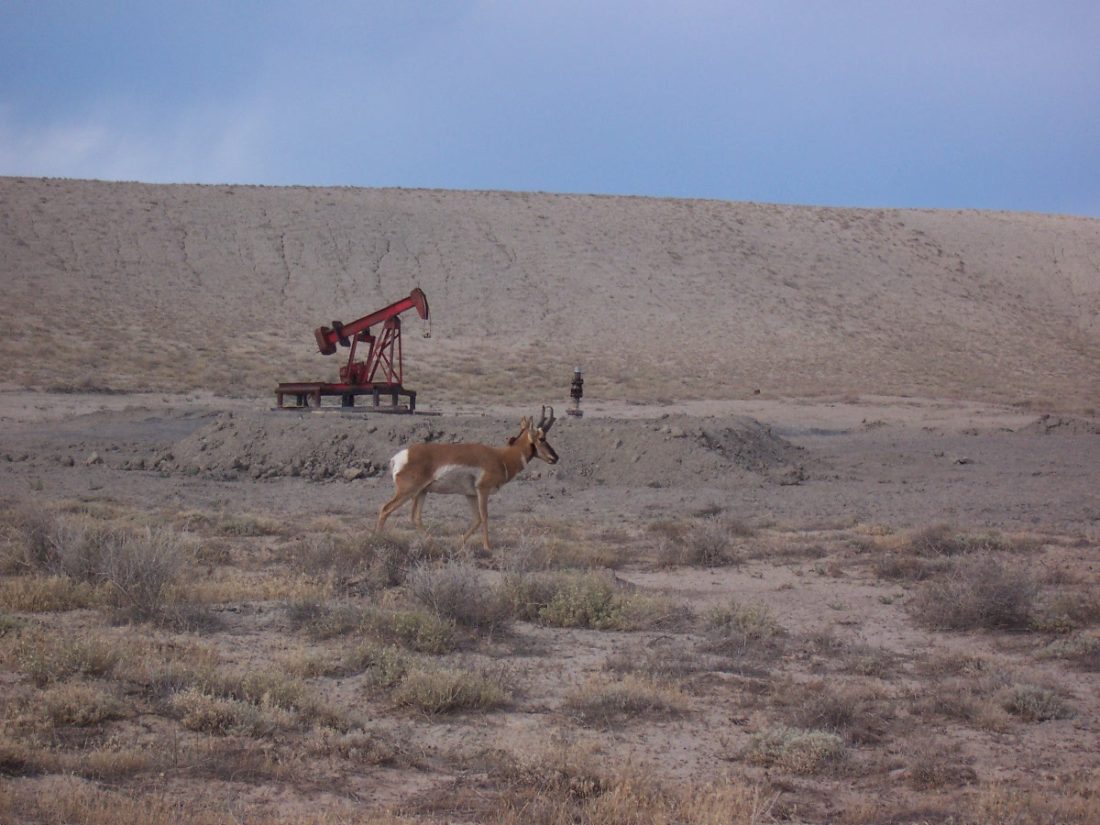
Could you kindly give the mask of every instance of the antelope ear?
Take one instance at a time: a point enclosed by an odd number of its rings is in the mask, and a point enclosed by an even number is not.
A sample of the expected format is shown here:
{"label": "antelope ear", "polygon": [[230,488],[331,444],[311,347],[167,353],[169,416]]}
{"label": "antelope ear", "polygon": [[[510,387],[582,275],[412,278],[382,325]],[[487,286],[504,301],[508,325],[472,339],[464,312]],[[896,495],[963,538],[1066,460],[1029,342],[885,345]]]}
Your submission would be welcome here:
{"label": "antelope ear", "polygon": [[530,428],[530,420],[526,416],[522,416],[520,422],[521,430],[528,429]]}

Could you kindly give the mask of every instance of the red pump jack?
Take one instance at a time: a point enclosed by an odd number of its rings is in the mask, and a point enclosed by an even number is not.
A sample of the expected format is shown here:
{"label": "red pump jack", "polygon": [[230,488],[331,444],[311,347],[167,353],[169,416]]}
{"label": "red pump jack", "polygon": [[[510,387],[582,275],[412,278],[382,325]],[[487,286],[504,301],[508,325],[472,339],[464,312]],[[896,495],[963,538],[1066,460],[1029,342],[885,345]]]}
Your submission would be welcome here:
{"label": "red pump jack", "polygon": [[[276,389],[277,409],[321,408],[322,397],[340,397],[342,408],[354,408],[356,396],[371,395],[374,411],[411,414],[415,412],[416,392],[404,388],[400,314],[414,308],[421,319],[431,322],[426,296],[420,288],[414,288],[409,296],[348,324],[333,320],[330,327],[320,326],[314,332],[319,351],[324,355],[335,354],[337,345],[350,349],[346,364],[340,368],[340,381],[336,383],[280,383]],[[355,360],[360,343],[367,346],[366,359]],[[385,408],[379,404],[382,394],[390,397],[391,405]],[[284,404],[285,396],[293,396],[295,403],[288,406]],[[380,323],[382,328],[377,337],[370,329]],[[399,397],[407,398],[407,404],[399,404]],[[430,337],[430,328],[424,337]]]}

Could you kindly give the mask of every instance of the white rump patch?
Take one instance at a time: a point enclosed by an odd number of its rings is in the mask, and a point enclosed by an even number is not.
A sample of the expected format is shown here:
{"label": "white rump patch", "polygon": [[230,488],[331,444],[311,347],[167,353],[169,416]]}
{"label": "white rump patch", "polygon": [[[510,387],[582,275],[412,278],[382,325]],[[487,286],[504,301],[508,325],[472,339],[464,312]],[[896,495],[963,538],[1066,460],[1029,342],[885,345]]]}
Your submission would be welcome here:
{"label": "white rump patch", "polygon": [[408,449],[406,448],[395,454],[390,460],[392,476],[396,482],[397,475],[404,469],[408,461]]}

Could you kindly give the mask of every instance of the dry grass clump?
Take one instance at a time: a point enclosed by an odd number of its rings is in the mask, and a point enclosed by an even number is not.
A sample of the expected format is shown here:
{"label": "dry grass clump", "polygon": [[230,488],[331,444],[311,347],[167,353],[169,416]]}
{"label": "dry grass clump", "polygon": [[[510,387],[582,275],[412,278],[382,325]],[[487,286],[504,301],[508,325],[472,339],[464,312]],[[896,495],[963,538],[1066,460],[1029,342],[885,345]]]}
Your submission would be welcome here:
{"label": "dry grass clump", "polygon": [[416,652],[439,655],[454,650],[459,642],[454,622],[428,610],[420,609],[404,609],[386,606],[364,608],[349,604],[328,605],[316,599],[309,598],[285,604],[286,615],[293,627],[306,632],[312,639],[321,640],[356,634],[365,635],[384,644],[397,645]]}
{"label": "dry grass clump", "polygon": [[22,536],[20,566],[23,571],[47,576],[6,582],[0,604],[19,605],[16,609],[35,610],[60,610],[87,604],[104,598],[137,619],[153,618],[165,610],[169,589],[180,571],[185,553],[183,538],[170,527],[143,528],[104,522],[87,517],[54,517],[39,511],[31,511],[23,516],[18,526]]}
{"label": "dry grass clump", "polygon": [[1068,638],[1056,640],[1041,650],[1039,656],[1046,658],[1055,658],[1065,660],[1070,662],[1082,670],[1093,672],[1100,672],[1100,635],[1092,634],[1079,634]]}
{"label": "dry grass clump", "polygon": [[363,610],[351,604],[342,604],[330,605],[325,601],[315,597],[308,597],[288,602],[283,606],[287,618],[293,628],[305,632],[310,638],[320,641],[347,635],[358,629],[363,621]]}
{"label": "dry grass clump", "polygon": [[822,730],[840,735],[852,744],[872,744],[882,740],[892,715],[877,694],[862,687],[847,685],[834,686],[821,680],[802,685],[784,685],[773,689],[773,695],[781,697],[783,702],[788,705],[787,714],[792,727],[809,730]]}
{"label": "dry grass clump", "polygon": [[1090,590],[1062,590],[1053,593],[1041,601],[1036,609],[1032,622],[1034,629],[1041,632],[1070,633],[1081,628],[1100,623],[1100,599]]}
{"label": "dry grass clump", "polygon": [[511,617],[506,594],[501,589],[486,584],[480,571],[473,564],[451,560],[440,566],[421,564],[411,569],[407,575],[405,585],[414,599],[437,615],[463,626],[484,631],[498,627]]}
{"label": "dry grass clump", "polygon": [[488,710],[504,705],[510,697],[504,670],[434,665],[409,655],[393,646],[367,644],[347,657],[345,665],[349,673],[364,673],[368,693],[386,695],[397,707],[414,710],[431,716],[471,710]]}
{"label": "dry grass clump", "polygon": [[706,640],[699,646],[701,650],[734,659],[754,660],[764,658],[773,658],[782,652],[787,634],[786,630],[775,619],[766,605],[741,605],[734,602],[727,606],[711,609],[703,615],[703,628]]}
{"label": "dry grass clump", "polygon": [[182,690],[172,696],[169,702],[169,708],[186,729],[198,732],[219,735],[235,734],[259,737],[271,735],[278,731],[291,729],[295,721],[292,714],[267,700],[257,704],[246,701],[213,694],[196,686]]}
{"label": "dry grass clump", "polygon": [[888,544],[893,547],[876,553],[872,566],[877,575],[887,579],[905,581],[925,581],[950,572],[957,566],[951,560],[978,554],[987,556],[992,553],[1025,553],[1038,549],[1039,541],[1029,537],[1007,537],[997,532],[969,533],[941,524],[913,531]]}
{"label": "dry grass clump", "polygon": [[913,789],[922,791],[961,786],[975,783],[977,779],[976,772],[970,766],[960,762],[958,745],[948,746],[942,742],[923,738],[912,745],[905,773],[906,783]]}
{"label": "dry grass clump", "polygon": [[736,539],[750,537],[755,534],[754,530],[738,520],[714,516],[693,521],[655,522],[649,526],[650,531],[659,535],[657,555],[657,562],[663,566],[692,566],[715,567],[733,564],[741,561],[736,544]]}
{"label": "dry grass clump", "polygon": [[502,803],[503,810],[495,813],[495,821],[503,825],[613,825],[619,823],[645,823],[649,825],[679,825],[686,822],[695,825],[756,825],[776,821],[770,814],[777,798],[733,780],[666,786],[639,772],[610,781],[603,793],[589,796],[572,796],[557,788],[552,788],[532,797],[518,794]]}
{"label": "dry grass clump", "polygon": [[43,629],[23,631],[14,641],[4,658],[11,661],[39,687],[58,682],[62,682],[74,676],[94,678],[111,676],[122,660],[122,650],[116,640],[90,633],[70,638],[60,637]]}
{"label": "dry grass clump", "polygon": [[830,628],[806,635],[803,641],[812,652],[823,660],[822,664],[827,668],[853,675],[876,678],[885,680],[897,675],[902,668],[898,655],[889,650],[860,643],[850,643],[837,638]]}
{"label": "dry grass clump", "polygon": [[924,687],[912,715],[936,715],[963,722],[983,730],[1002,731],[1009,729],[1013,718],[1035,722],[1073,717],[1075,711],[1059,691],[1024,673],[1002,667],[986,660],[969,657],[953,657],[931,663],[931,675],[939,681]]}
{"label": "dry grass clump", "polygon": [[670,684],[629,674],[621,678],[611,680],[594,678],[565,697],[565,708],[583,724],[604,727],[625,719],[640,718],[666,718],[684,713],[688,708],[688,700],[680,689]]}
{"label": "dry grass clump", "polygon": [[[117,825],[121,823],[141,823],[145,825],[238,825],[243,821],[277,825],[344,825],[350,821],[360,825],[413,825],[411,820],[386,813],[363,813],[360,804],[331,804],[320,810],[273,815],[267,807],[250,808],[246,803],[227,810],[225,799],[215,793],[169,797],[160,790],[145,792],[106,789],[84,779],[70,777],[47,777],[22,783],[0,784],[0,822],[77,823],[84,825]],[[245,759],[238,748],[241,764],[255,760]],[[226,779],[232,778],[232,772],[225,774]]]}
{"label": "dry grass clump", "polygon": [[628,560],[620,544],[609,542],[601,536],[583,536],[575,526],[562,522],[541,520],[534,523],[525,522],[522,532],[512,534],[510,530],[504,533],[507,544],[502,544],[494,555],[495,566],[502,570],[520,573],[549,570],[606,568],[613,569],[621,566]]}
{"label": "dry grass clump", "polygon": [[98,575],[114,595],[114,601],[134,618],[145,619],[153,618],[166,612],[168,591],[180,572],[184,554],[180,536],[170,529],[152,529],[146,528],[106,547],[100,561]]}
{"label": "dry grass clump", "polygon": [[[9,723],[6,730],[0,729],[0,777],[20,777],[33,776],[56,771],[59,765],[55,754],[35,745],[14,737]],[[0,795],[5,784],[0,781]],[[0,806],[0,814],[4,810]]]}
{"label": "dry grass clump", "polygon": [[619,674],[638,674],[660,681],[669,681],[706,672],[723,670],[725,663],[723,659],[698,652],[680,644],[666,643],[653,646],[640,646],[631,648],[609,656],[604,665],[608,671]]}
{"label": "dry grass clump", "polygon": [[376,766],[406,766],[416,764],[403,745],[395,740],[392,734],[383,734],[376,731],[357,730],[346,732],[324,727],[312,730],[303,748],[311,757],[335,757],[353,765]]}
{"label": "dry grass clump", "polygon": [[327,724],[340,726],[341,721],[328,709],[315,700],[301,680],[279,671],[215,671],[205,673],[202,681],[177,691],[169,700],[169,704],[180,716],[185,726],[195,730],[223,733],[245,731],[252,735],[265,735],[273,730],[289,728],[320,720]]}
{"label": "dry grass clump", "polygon": [[1008,729],[1010,721],[1002,706],[997,703],[994,695],[978,686],[972,685],[960,680],[954,680],[937,685],[934,690],[922,696],[912,709],[913,715],[919,717],[936,716],[962,723],[981,730],[1000,732]]}
{"label": "dry grass clump", "polygon": [[99,607],[109,603],[109,595],[105,586],[98,586],[72,579],[66,576],[36,576],[20,575],[0,579],[0,608],[16,612],[39,613],[58,612]]}
{"label": "dry grass clump", "polygon": [[202,678],[176,690],[168,699],[167,706],[186,729],[220,735],[235,734],[258,737],[268,736],[279,731],[305,728],[315,723],[346,729],[352,724],[313,697],[301,680],[279,671],[213,671],[193,674]]}
{"label": "dry grass clump", "polygon": [[512,574],[504,579],[504,591],[516,618],[556,627],[574,627],[604,630],[635,630],[671,625],[686,620],[688,613],[686,609],[662,597],[630,591],[617,581],[614,576],[602,571],[582,573]]}
{"label": "dry grass clump", "polygon": [[1100,820],[1100,795],[1096,791],[1095,777],[1086,768],[1080,775],[1063,777],[1053,784],[1045,784],[1039,787],[1021,787],[1019,783],[996,782],[983,786],[977,794],[968,811],[961,821],[962,825],[986,825],[990,823],[1010,823],[1014,825],[1092,825]]}
{"label": "dry grass clump", "polygon": [[293,602],[329,599],[333,594],[328,584],[304,573],[266,570],[255,572],[229,568],[219,571],[219,576],[181,580],[171,588],[170,599],[175,604],[186,604],[191,606],[227,604],[257,601],[286,601]]}
{"label": "dry grass clump", "polygon": [[418,558],[432,556],[434,551],[425,544],[408,541],[391,534],[379,535],[374,533],[347,535],[326,532],[306,536],[281,551],[291,568],[324,582],[335,592],[347,594],[372,591],[401,584],[404,580],[408,566]]}
{"label": "dry grass clump", "polygon": [[410,709],[429,715],[434,715],[466,711],[480,711],[493,709],[504,705],[508,699],[508,692],[503,683],[501,674],[455,667],[428,668],[416,664],[407,671],[391,693],[391,698],[398,707]]}
{"label": "dry grass clump", "polygon": [[453,651],[459,643],[453,622],[431,611],[419,610],[402,610],[368,609],[363,614],[361,629],[385,644],[396,644],[408,650],[426,654],[439,655]]}
{"label": "dry grass clump", "polygon": [[55,519],[51,513],[42,507],[30,504],[23,504],[0,512],[0,573],[12,575],[42,569],[40,560],[48,558],[50,551],[50,538]]}
{"label": "dry grass clump", "polygon": [[46,719],[54,726],[87,727],[95,726],[107,721],[122,718],[127,715],[126,706],[113,694],[99,687],[83,683],[72,683],[53,686],[42,692],[40,698]]}
{"label": "dry grass clump", "polygon": [[26,621],[18,617],[0,613],[0,638],[12,634],[20,632],[26,625]]}
{"label": "dry grass clump", "polygon": [[1006,552],[1026,552],[1038,548],[1038,541],[1030,537],[1007,537],[995,531],[989,531],[982,533],[968,533],[945,524],[939,524],[914,531],[906,536],[901,548],[903,552],[926,556],[956,556],[977,553]]}
{"label": "dry grass clump", "polygon": [[260,737],[228,734],[202,738],[181,748],[178,758],[185,766],[189,776],[199,779],[209,779],[235,783],[293,783],[301,778],[303,772],[304,754],[268,739]]}
{"label": "dry grass clump", "polygon": [[925,581],[945,573],[953,567],[950,559],[943,557],[930,558],[895,552],[877,556],[872,565],[875,572],[880,578],[896,581]]}
{"label": "dry grass clump", "polygon": [[654,772],[643,767],[629,767],[619,770],[608,769],[607,759],[572,743],[554,743],[543,752],[530,755],[500,754],[498,768],[490,773],[504,786],[501,794],[481,819],[505,825],[678,825],[760,825],[777,821],[773,814],[778,796],[729,776],[706,782],[683,781],[672,784],[655,779]]}
{"label": "dry grass clump", "polygon": [[909,607],[916,620],[929,627],[944,630],[1023,630],[1030,627],[1039,586],[1029,571],[1011,568],[994,557],[983,556],[958,562],[950,577],[944,580],[930,582],[911,600]]}
{"label": "dry grass clump", "polygon": [[232,537],[250,537],[280,535],[285,535],[287,530],[286,524],[270,517],[255,514],[243,513],[219,514],[211,525],[215,532],[220,535]]}
{"label": "dry grass clump", "polygon": [[1072,718],[1075,714],[1071,706],[1056,692],[1048,688],[1030,684],[1015,684],[1006,690],[1002,703],[1005,710],[1024,721],[1039,722],[1060,719]]}
{"label": "dry grass clump", "polygon": [[754,764],[777,768],[799,774],[817,774],[835,764],[844,757],[846,752],[843,739],[838,735],[828,731],[803,729],[780,726],[770,728],[752,735],[743,755],[746,760]]}

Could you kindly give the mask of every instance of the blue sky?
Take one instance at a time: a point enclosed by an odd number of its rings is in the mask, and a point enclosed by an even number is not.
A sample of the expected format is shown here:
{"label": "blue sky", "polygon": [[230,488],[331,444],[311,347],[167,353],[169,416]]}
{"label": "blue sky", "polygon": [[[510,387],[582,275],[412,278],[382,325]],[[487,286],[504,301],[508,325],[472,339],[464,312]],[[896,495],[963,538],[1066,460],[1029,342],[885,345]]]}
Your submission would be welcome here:
{"label": "blue sky", "polygon": [[752,0],[625,0],[337,1],[1,0],[0,5],[0,174],[176,182],[389,186],[650,195],[826,205],[1009,209],[1100,216],[1100,4],[1094,0]]}

